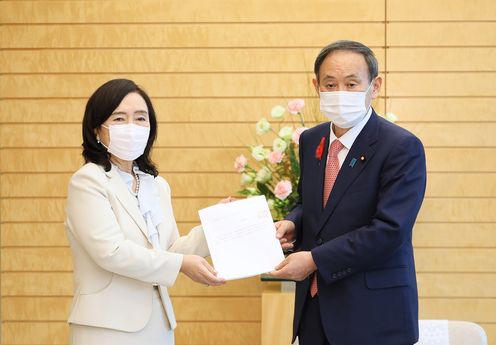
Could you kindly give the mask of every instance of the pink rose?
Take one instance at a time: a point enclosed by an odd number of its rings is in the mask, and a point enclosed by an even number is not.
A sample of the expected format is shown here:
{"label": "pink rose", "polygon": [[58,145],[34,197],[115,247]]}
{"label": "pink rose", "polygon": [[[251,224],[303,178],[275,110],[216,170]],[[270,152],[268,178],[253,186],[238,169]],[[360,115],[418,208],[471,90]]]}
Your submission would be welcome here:
{"label": "pink rose", "polygon": [[237,172],[243,172],[245,167],[247,164],[247,158],[242,154],[236,158],[234,164],[234,168],[235,168]]}
{"label": "pink rose", "polygon": [[299,145],[299,140],[301,133],[302,133],[308,129],[309,128],[303,127],[299,127],[294,131],[292,135],[292,139],[295,144]]}
{"label": "pink rose", "polygon": [[283,158],[284,154],[282,152],[278,151],[273,151],[269,154],[268,158],[269,162],[273,164],[277,164],[281,162]]}
{"label": "pink rose", "polygon": [[281,200],[285,200],[292,192],[292,187],[291,182],[286,180],[281,180],[276,186],[274,190],[274,193],[277,198]]}
{"label": "pink rose", "polygon": [[305,105],[305,101],[302,99],[295,99],[290,101],[289,100],[287,108],[290,113],[294,115],[297,115],[302,110]]}

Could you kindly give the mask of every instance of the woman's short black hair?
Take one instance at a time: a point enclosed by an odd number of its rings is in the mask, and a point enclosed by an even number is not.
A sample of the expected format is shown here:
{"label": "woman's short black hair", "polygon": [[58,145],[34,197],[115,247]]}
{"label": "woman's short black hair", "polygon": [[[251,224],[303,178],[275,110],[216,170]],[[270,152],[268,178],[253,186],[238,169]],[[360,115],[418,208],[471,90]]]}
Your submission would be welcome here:
{"label": "woman's short black hair", "polygon": [[86,163],[92,162],[104,167],[105,171],[110,171],[111,165],[109,158],[109,154],[104,146],[97,141],[96,130],[106,121],[121,102],[129,93],[137,93],[144,99],[148,108],[148,112],[150,125],[150,132],[147,144],[143,154],[135,160],[140,170],[154,176],[158,175],[157,168],[150,158],[150,152],[157,135],[157,126],[156,115],[150,99],[146,92],[133,81],[126,79],[115,79],[107,82],[101,86],[92,94],[87,103],[82,124],[83,146],[83,156]]}

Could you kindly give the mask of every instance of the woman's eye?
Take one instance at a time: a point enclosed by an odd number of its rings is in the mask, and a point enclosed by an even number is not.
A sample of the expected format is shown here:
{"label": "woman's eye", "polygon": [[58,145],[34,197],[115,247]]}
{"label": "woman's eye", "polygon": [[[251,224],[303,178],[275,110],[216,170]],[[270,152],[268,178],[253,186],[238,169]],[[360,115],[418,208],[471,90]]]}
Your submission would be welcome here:
{"label": "woman's eye", "polygon": [[137,118],[137,121],[144,122],[148,121],[146,120],[148,119],[144,116],[141,116]]}

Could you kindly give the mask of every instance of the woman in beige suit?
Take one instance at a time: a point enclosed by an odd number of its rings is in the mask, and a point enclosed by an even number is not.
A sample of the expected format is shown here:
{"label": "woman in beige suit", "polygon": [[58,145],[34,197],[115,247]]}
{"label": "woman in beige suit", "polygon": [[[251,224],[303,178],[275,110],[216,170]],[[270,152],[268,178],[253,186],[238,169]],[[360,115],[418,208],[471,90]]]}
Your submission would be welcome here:
{"label": "woman in beige suit", "polygon": [[72,250],[74,265],[75,293],[69,319],[72,345],[174,344],[173,332],[176,322],[167,288],[173,285],[180,271],[196,282],[208,285],[219,285],[225,283],[203,257],[209,254],[201,227],[194,228],[187,236],[179,237],[172,209],[170,187],[164,179],[158,176],[157,169],[150,159],[150,152],[157,134],[157,121],[151,101],[144,91],[131,80],[117,79],[103,84],[88,100],[83,121],[83,154],[86,164],[73,175],[70,181],[67,202],[66,231]]}

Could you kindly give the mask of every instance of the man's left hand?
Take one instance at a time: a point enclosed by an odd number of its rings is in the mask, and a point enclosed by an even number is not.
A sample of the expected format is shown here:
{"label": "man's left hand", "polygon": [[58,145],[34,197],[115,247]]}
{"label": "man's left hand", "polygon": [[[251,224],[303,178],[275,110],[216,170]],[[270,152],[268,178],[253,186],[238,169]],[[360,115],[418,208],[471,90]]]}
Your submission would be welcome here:
{"label": "man's left hand", "polygon": [[275,268],[275,271],[268,273],[274,277],[292,280],[297,281],[301,281],[308,277],[312,273],[317,269],[317,268],[310,251],[300,251],[302,252],[297,252],[290,255]]}

